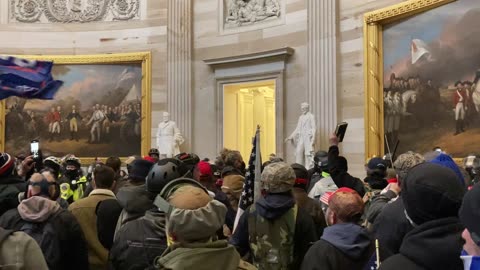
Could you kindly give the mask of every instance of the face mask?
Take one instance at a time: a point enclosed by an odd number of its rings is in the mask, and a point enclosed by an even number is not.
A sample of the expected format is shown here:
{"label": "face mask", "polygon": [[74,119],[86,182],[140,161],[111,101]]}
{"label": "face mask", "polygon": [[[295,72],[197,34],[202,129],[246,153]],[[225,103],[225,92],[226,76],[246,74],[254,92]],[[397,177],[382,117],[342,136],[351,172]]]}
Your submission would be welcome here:
{"label": "face mask", "polygon": [[72,180],[76,179],[79,175],[78,171],[76,170],[67,170],[66,169],[65,174],[70,180]]}

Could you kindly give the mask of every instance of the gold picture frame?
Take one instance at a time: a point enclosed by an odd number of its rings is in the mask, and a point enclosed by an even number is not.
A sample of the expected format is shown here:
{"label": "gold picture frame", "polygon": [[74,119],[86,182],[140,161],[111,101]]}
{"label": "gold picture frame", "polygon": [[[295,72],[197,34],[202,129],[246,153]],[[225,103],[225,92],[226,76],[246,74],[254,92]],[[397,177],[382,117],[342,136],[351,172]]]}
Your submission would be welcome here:
{"label": "gold picture frame", "polygon": [[364,113],[365,121],[365,158],[368,160],[373,157],[380,157],[384,155],[384,140],[383,83],[383,45],[382,40],[383,26],[391,23],[420,13],[447,4],[457,1],[458,0],[410,0],[381,9],[366,13],[364,16],[364,78],[365,100],[365,109]]}
{"label": "gold picture frame", "polygon": [[[140,136],[141,144],[141,156],[147,155],[151,145],[151,97],[152,59],[151,52],[145,52],[124,53],[110,54],[78,55],[17,55],[15,56],[30,60],[36,60],[53,61],[55,65],[85,65],[118,64],[141,63],[141,132]],[[0,151],[4,152],[6,145],[6,99],[0,102],[0,131]],[[79,156],[83,166],[87,166],[94,161],[95,157],[85,157]],[[103,162],[106,157],[99,157]],[[123,161],[127,157],[121,157]]]}

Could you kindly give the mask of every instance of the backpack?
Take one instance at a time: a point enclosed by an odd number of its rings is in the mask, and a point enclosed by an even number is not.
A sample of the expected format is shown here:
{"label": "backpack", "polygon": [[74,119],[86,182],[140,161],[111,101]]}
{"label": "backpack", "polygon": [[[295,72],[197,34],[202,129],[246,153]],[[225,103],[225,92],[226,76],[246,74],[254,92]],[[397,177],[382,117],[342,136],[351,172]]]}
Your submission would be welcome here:
{"label": "backpack", "polygon": [[58,215],[58,212],[42,223],[37,223],[27,222],[19,229],[30,236],[37,242],[41,249],[50,270],[57,269],[60,264],[61,260],[61,252],[60,237],[58,233],[58,229],[54,225],[53,221],[55,217]]}
{"label": "backpack", "polygon": [[292,269],[294,261],[294,237],[298,207],[296,204],[280,217],[274,220],[268,220],[256,214],[255,205],[251,205],[248,218],[248,224],[250,248],[252,252],[254,266],[263,270],[287,270]]}
{"label": "backpack", "polygon": [[5,185],[0,185],[0,215],[2,215],[9,210],[17,207],[18,205],[18,195],[20,192],[16,186],[12,184],[3,184]]}

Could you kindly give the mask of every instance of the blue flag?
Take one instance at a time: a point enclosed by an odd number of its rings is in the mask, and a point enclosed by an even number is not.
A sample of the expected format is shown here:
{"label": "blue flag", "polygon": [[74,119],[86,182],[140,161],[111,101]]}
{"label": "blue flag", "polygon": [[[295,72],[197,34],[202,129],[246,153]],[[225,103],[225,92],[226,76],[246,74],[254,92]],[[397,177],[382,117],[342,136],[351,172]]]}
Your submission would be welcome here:
{"label": "blue flag", "polygon": [[63,85],[63,81],[53,80],[51,73],[54,62],[29,60],[18,58],[11,56],[0,56],[0,101],[11,96],[16,96],[28,99],[52,99],[58,90]]}

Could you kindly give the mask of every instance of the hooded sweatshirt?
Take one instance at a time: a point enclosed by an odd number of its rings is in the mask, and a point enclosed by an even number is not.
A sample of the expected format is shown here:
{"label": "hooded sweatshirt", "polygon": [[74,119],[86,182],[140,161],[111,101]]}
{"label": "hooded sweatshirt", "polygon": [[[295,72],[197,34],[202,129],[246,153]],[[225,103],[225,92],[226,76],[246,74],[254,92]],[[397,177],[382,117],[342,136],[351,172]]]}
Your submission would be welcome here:
{"label": "hooded sweatshirt", "polygon": [[50,200],[50,199],[38,196],[34,196],[25,200],[20,203],[18,207],[18,211],[22,219],[34,223],[41,223],[47,220],[52,216],[60,211],[61,208],[59,204],[55,201]]}
{"label": "hooded sweatshirt", "polygon": [[461,238],[463,227],[456,216],[435,220],[424,223],[416,227],[406,235],[400,248],[400,253],[389,258],[382,263],[380,269],[389,270],[404,269],[415,270],[426,269],[430,270],[439,269],[460,270],[464,268],[460,257],[460,253],[462,249],[463,242]]}
{"label": "hooded sweatshirt", "polygon": [[330,269],[334,270],[349,270],[362,269],[367,263],[373,252],[373,245],[370,236],[366,230],[360,226],[352,223],[343,223],[334,225],[325,229],[321,240],[317,241],[309,250],[305,256],[301,270],[326,270]]}
{"label": "hooded sweatshirt", "polygon": [[154,208],[153,201],[153,197],[151,193],[146,190],[145,184],[136,186],[132,185],[126,186],[120,189],[116,196],[119,203],[123,210],[120,215],[115,232],[117,232],[121,226],[127,222],[144,216],[146,211]]}

